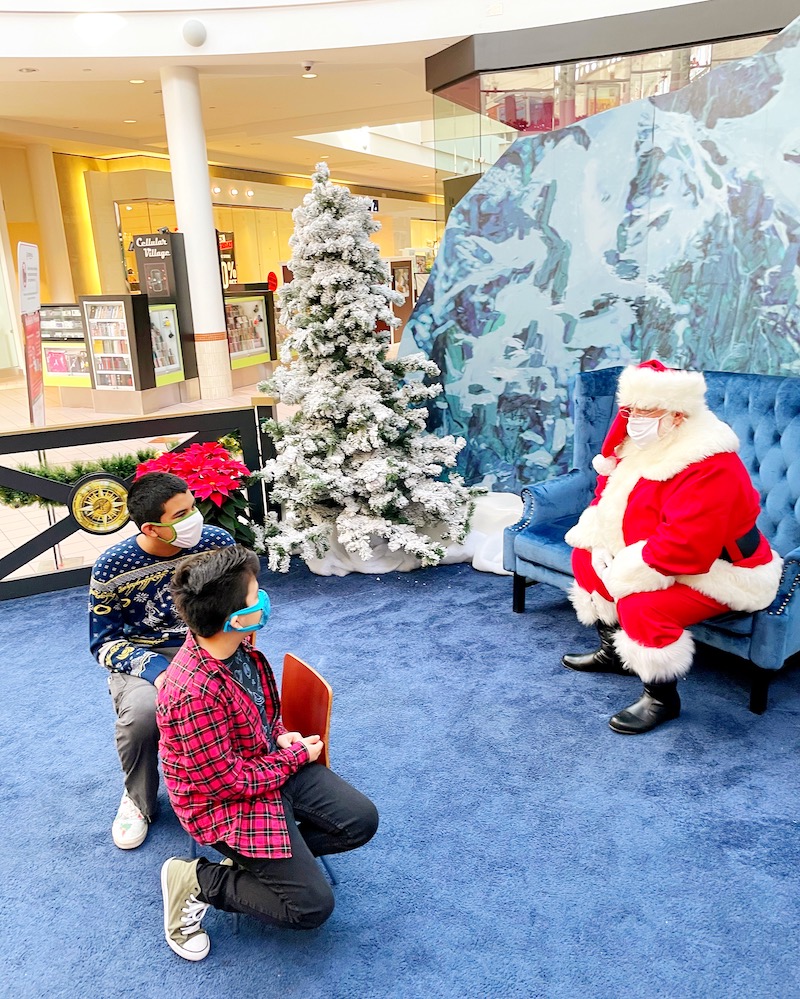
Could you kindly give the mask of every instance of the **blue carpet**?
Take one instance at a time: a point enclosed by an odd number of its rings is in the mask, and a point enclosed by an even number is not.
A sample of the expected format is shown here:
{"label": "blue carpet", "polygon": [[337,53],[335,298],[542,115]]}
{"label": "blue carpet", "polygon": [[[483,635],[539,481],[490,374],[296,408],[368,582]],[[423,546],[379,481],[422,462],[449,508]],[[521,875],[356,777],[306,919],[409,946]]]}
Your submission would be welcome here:
{"label": "blue carpet", "polygon": [[511,581],[458,565],[408,574],[319,578],[300,566],[286,576],[263,575],[274,613],[259,645],[276,665],[288,649],[318,666],[335,689],[330,755],[335,769],[376,800],[382,823],[376,838],[362,850],[334,859],[337,908],[325,927],[308,934],[274,930],[244,917],[237,937],[226,913],[209,913],[212,954],[198,965],[183,962],[163,942],[158,871],[163,858],[186,854],[186,840],[162,791],[162,814],[142,848],[122,853],[111,843],[110,826],[122,788],[105,677],[87,652],[86,590],[77,589],[1,604],[3,726],[0,795],[2,821],[0,993],[16,999],[276,996],[280,999],[430,999],[508,997],[555,999],[794,997],[800,995],[797,950],[799,866],[797,772],[800,670],[788,670],[774,683],[769,711],[761,718],[747,712],[746,680],[734,662],[704,653],[682,688],[683,717],[643,738],[618,737],[607,728],[608,716],[634,699],[640,684],[630,677],[583,677],[558,666],[560,653],[590,648],[593,634],[579,625],[562,592],[542,585],[528,590],[528,613],[511,613]]}

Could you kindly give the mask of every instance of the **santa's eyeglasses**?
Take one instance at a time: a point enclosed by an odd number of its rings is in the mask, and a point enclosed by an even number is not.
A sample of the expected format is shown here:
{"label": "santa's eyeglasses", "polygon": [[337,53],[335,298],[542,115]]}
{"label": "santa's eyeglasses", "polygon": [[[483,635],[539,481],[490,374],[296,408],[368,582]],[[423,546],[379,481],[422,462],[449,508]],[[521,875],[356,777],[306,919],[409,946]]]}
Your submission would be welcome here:
{"label": "santa's eyeglasses", "polygon": [[625,419],[632,417],[659,417],[667,414],[668,411],[660,408],[643,408],[642,407],[621,407],[618,414]]}

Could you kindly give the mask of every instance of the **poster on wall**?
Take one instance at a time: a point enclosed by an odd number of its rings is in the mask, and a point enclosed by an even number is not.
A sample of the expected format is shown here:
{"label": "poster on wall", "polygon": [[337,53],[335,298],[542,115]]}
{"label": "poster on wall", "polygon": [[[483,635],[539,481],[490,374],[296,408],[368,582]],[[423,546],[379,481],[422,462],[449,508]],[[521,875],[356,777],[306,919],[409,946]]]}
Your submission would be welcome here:
{"label": "poster on wall", "polygon": [[404,296],[404,302],[400,304],[393,304],[392,308],[396,317],[400,320],[400,324],[393,332],[393,338],[396,343],[401,337],[404,326],[410,317],[413,309],[414,302],[412,292],[412,260],[392,261],[390,265],[393,290]]}
{"label": "poster on wall", "polygon": [[231,284],[236,284],[238,280],[235,256],[234,236],[234,232],[224,232],[218,231],[218,246],[223,290],[226,292]]}
{"label": "poster on wall", "polygon": [[266,299],[262,296],[251,295],[247,296],[226,297],[225,302],[226,321],[231,364],[232,370],[270,361],[271,357],[268,333]]}
{"label": "poster on wall", "polygon": [[40,283],[39,254],[38,245],[20,242],[18,246],[18,271],[21,314],[25,345],[26,374],[30,419],[33,426],[45,426],[44,393],[40,320]]}
{"label": "poster on wall", "polygon": [[156,386],[184,381],[184,376],[180,346],[180,336],[176,304],[160,304],[149,306],[151,337]]}

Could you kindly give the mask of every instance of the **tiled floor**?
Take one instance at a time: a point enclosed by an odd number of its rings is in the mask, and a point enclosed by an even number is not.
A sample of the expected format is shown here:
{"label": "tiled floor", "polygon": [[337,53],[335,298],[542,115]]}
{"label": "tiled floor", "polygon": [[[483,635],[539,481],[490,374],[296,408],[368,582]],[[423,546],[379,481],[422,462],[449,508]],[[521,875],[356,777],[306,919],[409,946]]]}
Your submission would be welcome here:
{"label": "tiled floor", "polygon": [[[113,535],[94,535],[81,531],[70,536],[56,548],[37,558],[6,578],[35,575],[92,564],[98,555],[112,544],[135,533],[134,525],[130,525]],[[5,556],[49,526],[53,522],[66,516],[65,507],[55,507],[51,513],[35,504],[16,510],[0,503],[0,557]],[[65,464],[123,453],[133,453],[142,448],[164,449],[164,438],[156,437],[77,447],[70,447],[48,450],[45,457],[51,464]],[[0,432],[22,431],[30,428],[24,384],[0,386]],[[149,416],[176,415],[221,409],[250,407],[253,396],[259,394],[257,386],[251,385],[237,389],[234,395],[224,400],[202,401],[171,406]],[[46,410],[47,425],[52,427],[79,424],[94,426],[108,417],[93,410],[50,406]],[[0,456],[0,463],[15,467],[21,464],[38,465],[41,456],[36,452]],[[279,415],[286,415],[279,406]]]}

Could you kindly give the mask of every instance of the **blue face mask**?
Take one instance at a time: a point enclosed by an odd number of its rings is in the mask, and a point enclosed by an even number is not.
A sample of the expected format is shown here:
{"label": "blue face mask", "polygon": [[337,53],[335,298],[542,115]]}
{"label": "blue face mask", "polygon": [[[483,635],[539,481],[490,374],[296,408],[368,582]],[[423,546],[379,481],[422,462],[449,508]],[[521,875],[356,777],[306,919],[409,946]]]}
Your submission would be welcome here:
{"label": "blue face mask", "polygon": [[[266,591],[258,589],[258,601],[254,605],[235,612],[228,617],[223,627],[223,632],[231,632],[244,633],[257,631],[265,626],[269,618],[271,605],[269,596]],[[261,616],[257,623],[244,627],[233,627],[230,620],[235,616],[242,616],[256,612],[260,610]]]}

